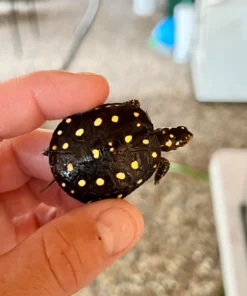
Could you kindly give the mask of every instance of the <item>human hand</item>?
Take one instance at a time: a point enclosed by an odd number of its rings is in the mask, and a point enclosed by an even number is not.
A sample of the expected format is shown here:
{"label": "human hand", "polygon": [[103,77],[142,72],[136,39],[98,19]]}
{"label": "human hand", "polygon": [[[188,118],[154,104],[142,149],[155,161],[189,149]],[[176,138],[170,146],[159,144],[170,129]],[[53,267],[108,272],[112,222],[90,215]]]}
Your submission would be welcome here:
{"label": "human hand", "polygon": [[75,74],[59,71],[42,71],[23,76],[0,84],[0,296],[36,295],[43,296],[58,296],[71,295],[89,283],[101,272],[131,248],[140,237],[143,230],[143,222],[141,214],[134,206],[124,200],[110,199],[84,205],[70,197],[55,184],[41,194],[40,190],[53,178],[46,158],[41,152],[50,145],[51,132],[37,129],[46,120],[60,119],[74,113],[86,111],[104,102],[108,95],[108,84],[102,76],[85,74]]}

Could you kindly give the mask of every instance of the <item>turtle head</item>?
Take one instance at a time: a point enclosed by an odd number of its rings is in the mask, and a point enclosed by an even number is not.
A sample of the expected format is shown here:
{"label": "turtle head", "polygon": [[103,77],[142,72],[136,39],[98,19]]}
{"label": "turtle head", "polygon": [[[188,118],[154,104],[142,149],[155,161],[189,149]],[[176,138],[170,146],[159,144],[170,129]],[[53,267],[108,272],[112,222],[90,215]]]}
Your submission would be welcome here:
{"label": "turtle head", "polygon": [[164,151],[168,152],[169,151],[173,151],[179,148],[184,146],[189,142],[190,142],[193,137],[193,134],[184,126],[179,126],[175,128],[166,128],[155,130],[155,133],[158,138],[159,142],[160,142],[161,150]]}
{"label": "turtle head", "polygon": [[177,128],[174,128],[169,131],[173,130],[172,131],[173,134],[174,132],[174,135],[177,141],[179,141],[179,146],[177,142],[177,146],[179,147],[182,147],[192,140],[193,136],[193,135],[186,127],[182,126],[178,126]]}

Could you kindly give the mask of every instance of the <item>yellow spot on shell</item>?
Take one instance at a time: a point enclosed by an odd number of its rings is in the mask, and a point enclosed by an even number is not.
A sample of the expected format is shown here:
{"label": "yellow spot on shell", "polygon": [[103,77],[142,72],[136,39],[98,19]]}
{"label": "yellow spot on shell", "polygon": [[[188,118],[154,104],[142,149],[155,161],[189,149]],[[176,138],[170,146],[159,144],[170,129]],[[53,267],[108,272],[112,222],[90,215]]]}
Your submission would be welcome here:
{"label": "yellow spot on shell", "polygon": [[113,118],[112,119],[111,118],[112,122],[117,123],[119,118],[119,117],[115,115],[111,117]]}
{"label": "yellow spot on shell", "polygon": [[71,118],[67,118],[66,121],[66,123],[69,123],[73,120]]}
{"label": "yellow spot on shell", "polygon": [[135,117],[139,117],[139,113],[137,112],[135,112],[133,113]]}
{"label": "yellow spot on shell", "polygon": [[132,141],[132,137],[133,136],[129,135],[125,137],[125,141],[126,143],[130,143]]}
{"label": "yellow spot on shell", "polygon": [[125,178],[125,174],[121,172],[120,172],[116,174],[116,177],[121,180],[124,180]]}
{"label": "yellow spot on shell", "polygon": [[66,187],[66,183],[62,183],[62,185],[61,183],[62,187]]}
{"label": "yellow spot on shell", "polygon": [[149,144],[149,140],[147,139],[145,139],[141,142],[144,142],[142,143],[146,145]]}
{"label": "yellow spot on shell", "polygon": [[158,156],[156,152],[153,152],[152,155],[153,158],[156,158]]}
{"label": "yellow spot on shell", "polygon": [[185,129],[184,125],[183,127],[182,125],[181,129]]}
{"label": "yellow spot on shell", "polygon": [[84,129],[80,128],[81,129],[78,129],[75,133],[76,136],[82,136],[84,132]]}
{"label": "yellow spot on shell", "polygon": [[72,195],[73,194],[76,192],[73,190],[70,191]]}
{"label": "yellow spot on shell", "polygon": [[57,150],[57,146],[55,145],[53,145],[52,148],[52,150]]}
{"label": "yellow spot on shell", "polygon": [[139,123],[138,122],[136,126],[139,127],[142,125]]}
{"label": "yellow spot on shell", "polygon": [[62,147],[63,149],[67,149],[69,146],[69,144],[68,143],[64,143]]}
{"label": "yellow spot on shell", "polygon": [[63,131],[62,133],[62,130],[59,130],[57,133],[57,135],[62,135]]}
{"label": "yellow spot on shell", "polygon": [[163,129],[162,134],[165,134],[167,132],[164,130]]}
{"label": "yellow spot on shell", "polygon": [[155,164],[154,163],[153,168],[157,168],[157,164]]}
{"label": "yellow spot on shell", "polygon": [[170,134],[170,138],[174,138],[174,135],[172,134]]}
{"label": "yellow spot on shell", "polygon": [[85,186],[86,185],[86,181],[82,179],[78,181],[78,185],[81,187]]}
{"label": "yellow spot on shell", "polygon": [[137,181],[137,184],[141,184],[143,181],[143,179],[141,179]]}
{"label": "yellow spot on shell", "polygon": [[97,118],[94,122],[94,126],[100,126],[102,123],[102,119],[101,118]]}
{"label": "yellow spot on shell", "polygon": [[102,178],[99,178],[96,180],[96,184],[99,186],[103,186],[105,182]]}
{"label": "yellow spot on shell", "polygon": [[123,194],[120,194],[116,197],[119,199],[121,199],[123,196]]}
{"label": "yellow spot on shell", "polygon": [[108,143],[110,147],[111,146],[114,144],[111,142]]}
{"label": "yellow spot on shell", "polygon": [[179,146],[180,144],[180,142],[178,140],[176,143],[176,146]]}
{"label": "yellow spot on shell", "polygon": [[168,147],[171,147],[172,146],[172,142],[173,141],[169,140],[164,144]]}
{"label": "yellow spot on shell", "polygon": [[133,161],[131,164],[131,167],[134,169],[138,169],[139,165],[137,161]]}
{"label": "yellow spot on shell", "polygon": [[97,158],[95,159],[99,158],[99,150],[97,149],[96,149],[92,150],[92,151],[94,158]]}
{"label": "yellow spot on shell", "polygon": [[107,105],[106,108],[110,108],[111,106],[112,105]]}
{"label": "yellow spot on shell", "polygon": [[110,150],[112,152],[114,152],[114,147],[111,147]]}
{"label": "yellow spot on shell", "polygon": [[67,170],[71,172],[71,170],[72,172],[74,168],[72,163],[68,163],[67,168]]}

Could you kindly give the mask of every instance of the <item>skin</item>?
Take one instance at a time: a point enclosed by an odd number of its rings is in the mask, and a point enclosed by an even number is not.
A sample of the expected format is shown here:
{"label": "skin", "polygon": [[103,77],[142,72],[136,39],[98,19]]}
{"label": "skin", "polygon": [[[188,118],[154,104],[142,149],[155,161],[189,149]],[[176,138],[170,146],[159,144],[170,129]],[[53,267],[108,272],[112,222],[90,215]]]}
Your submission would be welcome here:
{"label": "skin", "polygon": [[68,196],[55,184],[41,194],[40,190],[53,178],[46,158],[41,152],[48,147],[52,132],[39,129],[45,120],[61,119],[74,113],[86,111],[104,103],[109,93],[108,84],[104,77],[95,74],[83,73],[76,74],[60,71],[41,71],[0,83],[0,100],[1,104],[0,113],[0,296],[17,295],[61,296],[70,295],[76,292],[92,281],[96,276],[131,248],[139,239],[143,231],[143,220],[139,211],[132,205],[125,200],[112,199],[84,205]]}

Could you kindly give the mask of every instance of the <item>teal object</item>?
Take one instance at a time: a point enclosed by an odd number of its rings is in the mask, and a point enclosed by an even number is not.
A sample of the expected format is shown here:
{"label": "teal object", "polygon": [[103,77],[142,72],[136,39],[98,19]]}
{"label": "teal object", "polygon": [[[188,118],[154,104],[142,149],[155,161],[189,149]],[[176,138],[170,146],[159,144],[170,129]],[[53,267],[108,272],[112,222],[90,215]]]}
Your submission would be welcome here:
{"label": "teal object", "polygon": [[168,16],[173,16],[174,12],[174,9],[177,4],[182,3],[193,3],[196,1],[194,0],[169,0],[167,6],[165,14]]}

